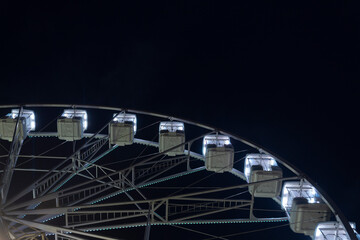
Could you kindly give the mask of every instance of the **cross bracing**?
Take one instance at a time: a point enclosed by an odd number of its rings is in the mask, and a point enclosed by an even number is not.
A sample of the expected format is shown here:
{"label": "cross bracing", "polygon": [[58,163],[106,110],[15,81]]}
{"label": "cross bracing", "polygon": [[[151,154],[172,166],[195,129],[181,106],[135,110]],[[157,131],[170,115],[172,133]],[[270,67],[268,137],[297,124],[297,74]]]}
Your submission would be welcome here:
{"label": "cross bracing", "polygon": [[[109,122],[92,133],[84,133],[82,140],[70,143],[62,142],[60,148],[67,145],[72,145],[73,150],[62,155],[42,154],[38,155],[26,152],[26,146],[18,146],[12,141],[15,151],[9,149],[9,153],[13,152],[11,172],[16,177],[17,173],[39,173],[36,180],[20,191],[9,191],[9,198],[3,193],[1,217],[8,227],[9,234],[19,239],[41,239],[45,237],[60,239],[86,239],[91,236],[82,234],[96,231],[106,231],[131,227],[160,226],[226,223],[273,222],[288,221],[282,209],[277,210],[284,216],[256,215],[260,210],[255,207],[256,197],[249,195],[238,196],[234,189],[248,188],[253,184],[259,184],[263,182],[234,185],[229,189],[225,186],[220,187],[223,191],[208,190],[211,192],[198,191],[198,196],[194,193],[196,184],[206,182],[210,179],[226,176],[234,183],[246,180],[240,164],[243,159],[245,148],[235,152],[234,167],[227,173],[221,174],[209,172],[203,165],[207,160],[196,148],[196,142],[208,134],[225,134],[243,145],[265,154],[269,153],[244,139],[204,125],[161,115],[132,110],[127,111],[139,114],[147,114],[155,118],[163,118],[181,121],[206,130],[183,143],[184,147],[183,154],[174,156],[170,154],[181,146],[177,145],[164,152],[156,152],[149,153],[148,149],[157,149],[160,145],[152,138],[133,138],[133,144],[145,147],[140,155],[135,155],[127,168],[122,165],[128,157],[110,162],[105,161],[127,147],[109,144],[109,136],[106,130]],[[291,172],[290,176],[268,181],[284,181],[300,179],[310,180],[290,163],[278,158],[280,164]],[[153,194],[148,187],[174,183],[175,180],[181,187],[174,192],[165,192],[165,197],[152,197]],[[335,218],[341,223],[345,218],[324,192],[320,192],[323,199],[333,212]],[[58,132],[28,132],[29,139],[57,139]],[[21,159],[30,159],[30,162],[46,160],[54,161],[52,167],[32,167]],[[124,111],[117,108],[82,106],[91,109],[100,109],[108,111]],[[97,239],[115,239],[106,235],[90,235]],[[2,170],[8,177],[4,179],[11,183],[12,179],[8,173],[10,168]],[[47,105],[46,107],[64,107],[81,108],[81,106]],[[230,215],[235,212],[240,213],[245,217],[235,218]],[[196,180],[182,183],[183,179],[187,179],[192,175]],[[280,196],[271,198],[277,203],[281,202]],[[225,195],[219,194],[228,190],[234,191]],[[24,107],[44,107],[40,105],[28,105]],[[149,125],[155,126],[160,121],[156,120]],[[119,200],[123,205],[113,204]],[[156,194],[163,193],[160,187]],[[21,168],[16,162],[20,159]],[[348,236],[353,240],[351,231]],[[183,194],[195,194],[190,197]],[[47,150],[53,150],[56,146]]]}

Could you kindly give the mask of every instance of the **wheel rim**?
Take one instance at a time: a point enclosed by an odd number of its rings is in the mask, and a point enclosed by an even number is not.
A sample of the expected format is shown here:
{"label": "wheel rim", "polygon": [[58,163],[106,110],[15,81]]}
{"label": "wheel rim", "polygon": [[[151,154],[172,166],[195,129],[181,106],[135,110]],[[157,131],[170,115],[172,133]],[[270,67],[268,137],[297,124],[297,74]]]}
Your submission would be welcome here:
{"label": "wheel rim", "polygon": [[[106,112],[108,120],[96,127],[92,133],[85,133],[82,140],[66,143],[57,139],[57,132],[30,132],[24,144],[38,139],[53,139],[52,147],[44,148],[46,151],[71,145],[73,151],[65,151],[62,155],[57,154],[33,157],[25,153],[26,148],[9,143],[7,148],[10,153],[17,149],[15,153],[21,160],[15,162],[15,177],[3,178],[2,183],[10,186],[20,175],[16,172],[29,172],[38,175],[36,180],[19,192],[17,187],[9,190],[11,198],[5,197],[2,206],[2,220],[7,232],[12,232],[13,226],[18,228],[11,234],[19,238],[28,235],[33,238],[45,233],[49,235],[56,233],[57,237],[73,239],[84,237],[103,239],[118,239],[112,235],[111,231],[133,227],[161,226],[165,225],[183,227],[179,225],[227,223],[287,222],[288,217],[268,217],[256,218],[250,214],[254,209],[253,202],[255,198],[228,200],[224,196],[212,199],[217,205],[208,210],[214,214],[236,209],[249,210],[249,218],[229,218],[201,219],[201,216],[209,216],[200,210],[209,206],[209,199],[200,199],[200,195],[210,194],[209,190],[197,194],[191,193],[196,185],[188,179],[184,181],[185,185],[173,192],[166,192],[165,197],[147,197],[142,193],[143,189],[150,196],[146,188],[175,179],[184,179],[193,174],[204,173],[205,177],[200,174],[200,183],[219,175],[206,171],[203,165],[204,157],[195,149],[205,135],[216,133],[229,136],[239,148],[235,160],[234,169],[225,174],[240,178],[236,185],[228,191],[238,188],[247,188],[249,184],[240,180],[245,180],[241,166],[245,154],[254,151],[273,156],[287,172],[282,181],[297,179],[306,181],[315,187],[322,200],[331,210],[334,218],[343,225],[350,239],[356,239],[354,232],[344,215],[322,189],[307,176],[289,162],[245,139],[210,126],[166,115],[129,109],[99,106],[48,104],[28,105],[13,105],[1,106],[2,109],[21,108],[38,110],[50,109],[55,113],[67,108]],[[101,161],[120,149],[117,145],[108,146],[107,124],[112,120],[111,114],[123,111],[145,117],[148,124],[137,132],[148,139],[134,138],[134,144],[142,146],[141,153],[114,163],[108,158],[105,162]],[[157,154],[157,136],[149,138],[149,133],[141,134],[149,129],[154,130],[161,120],[180,121],[197,133],[185,142],[185,155],[178,157],[167,156],[163,153]],[[47,173],[29,167],[32,162],[42,158],[51,160],[51,156],[61,161],[48,167],[51,171]],[[169,204],[173,207],[191,205],[198,215],[187,216],[182,212],[173,212],[174,215],[183,216],[173,220],[168,219]],[[109,202],[120,195],[127,196],[128,202],[121,198],[121,204]],[[227,191],[226,186],[215,186],[223,191],[212,189],[215,194]],[[165,211],[166,219],[155,211],[156,206],[160,211]],[[196,200],[183,199],[187,190],[186,196],[197,196]],[[123,167],[124,160],[132,162],[131,167]],[[118,209],[122,205],[127,207],[120,210],[106,209],[112,207]],[[130,205],[138,209],[126,210]],[[150,162],[154,167],[143,167]],[[202,231],[192,230],[200,234],[205,235]],[[135,193],[137,200],[133,197],[130,191]],[[275,202],[280,203],[280,198],[276,197]],[[180,171],[175,167],[186,167]],[[20,163],[27,168],[19,168]],[[217,202],[224,200],[223,206]],[[208,234],[210,238],[214,238],[214,234]],[[168,203],[175,200],[181,203]],[[100,190],[91,185],[95,183]],[[125,219],[132,219],[128,224]],[[134,175],[139,173],[140,179]],[[77,193],[80,197],[75,201]],[[154,149],[145,154],[150,148]],[[138,150],[133,148],[134,154]],[[107,205],[101,203],[109,201]],[[20,234],[18,230],[26,232]],[[87,189],[89,194],[81,187]],[[33,233],[28,229],[33,229]]]}

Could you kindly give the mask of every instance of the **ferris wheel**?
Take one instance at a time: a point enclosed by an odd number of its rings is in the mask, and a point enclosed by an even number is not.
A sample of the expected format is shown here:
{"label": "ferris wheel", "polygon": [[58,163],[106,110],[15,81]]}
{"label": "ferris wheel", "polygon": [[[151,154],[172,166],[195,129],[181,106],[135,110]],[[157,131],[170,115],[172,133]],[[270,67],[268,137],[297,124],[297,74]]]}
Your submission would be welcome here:
{"label": "ferris wheel", "polygon": [[236,135],[196,122],[155,113],[113,107],[57,104],[26,104],[1,106],[0,134],[1,194],[1,207],[0,216],[1,226],[0,239],[22,239],[26,240],[45,239],[68,240],[93,239],[229,239],[257,239],[265,234],[281,239],[310,239],[321,240],[360,239],[353,223],[349,222],[334,203],[319,186],[289,162]]}

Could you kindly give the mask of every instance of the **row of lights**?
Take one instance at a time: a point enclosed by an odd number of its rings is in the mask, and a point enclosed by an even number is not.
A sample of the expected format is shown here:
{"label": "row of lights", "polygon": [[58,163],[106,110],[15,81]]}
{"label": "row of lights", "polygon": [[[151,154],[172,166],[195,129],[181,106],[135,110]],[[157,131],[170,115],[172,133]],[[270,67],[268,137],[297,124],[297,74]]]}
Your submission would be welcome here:
{"label": "row of lights", "polygon": [[[246,223],[254,223],[275,222],[285,222],[288,220],[286,219],[273,219],[269,220],[240,220],[220,221],[215,221],[217,220],[211,221],[203,221],[183,222],[170,222],[164,223],[166,222],[158,223],[149,223],[153,226],[175,225],[186,225],[215,224],[225,224]],[[102,231],[107,230],[111,230],[122,229],[127,228],[142,227],[146,226],[148,224],[133,224],[135,225],[120,226],[103,228],[91,229],[83,230],[86,232]]]}

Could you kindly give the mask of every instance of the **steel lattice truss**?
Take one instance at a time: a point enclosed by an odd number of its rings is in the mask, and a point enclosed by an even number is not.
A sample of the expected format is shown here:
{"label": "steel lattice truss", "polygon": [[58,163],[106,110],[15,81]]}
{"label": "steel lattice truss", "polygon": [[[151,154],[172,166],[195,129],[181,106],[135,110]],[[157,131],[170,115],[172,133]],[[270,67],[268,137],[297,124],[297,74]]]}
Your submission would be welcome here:
{"label": "steel lattice truss", "polygon": [[[109,144],[108,125],[113,119],[112,114],[124,109],[86,106],[47,105],[29,105],[23,107],[38,109],[49,106],[56,114],[52,117],[56,119],[63,108],[87,108],[91,110],[108,112],[106,121],[95,127],[93,133],[85,133],[82,140],[69,142],[57,139],[58,134],[54,129],[56,121],[50,121],[44,124],[44,129],[30,132],[25,140],[14,134],[12,142],[1,141],[1,159],[3,164],[2,175],[2,192],[1,219],[3,227],[2,232],[12,239],[121,239],[112,235],[112,231],[130,228],[142,228],[149,232],[151,226],[179,226],[201,224],[267,222],[287,222],[288,218],[283,210],[278,207],[275,215],[269,208],[262,211],[256,207],[256,199],[248,191],[248,187],[257,183],[247,183],[243,170],[245,153],[258,152],[270,154],[253,144],[238,137],[210,127],[184,120],[161,115],[130,110],[127,111],[146,116],[149,120],[147,125],[139,129],[132,145],[122,146]],[[204,163],[205,159],[199,147],[204,136],[213,133],[226,134],[232,138],[236,147],[234,167],[231,171],[224,173],[216,173],[206,170]],[[159,152],[157,125],[162,120],[180,120],[193,128],[195,133],[186,138],[184,155],[170,156],[166,153],[179,146],[176,146],[163,152]],[[282,167],[288,170],[281,179],[264,180],[263,182],[309,179],[289,163],[277,158]],[[324,200],[335,214],[335,218],[347,225],[346,219],[326,195],[321,193]],[[43,154],[34,154],[30,145],[40,145],[39,150]],[[16,107],[22,111],[23,106],[4,106],[3,111]],[[267,200],[280,204],[280,196]],[[232,239],[218,236],[219,239]]]}

